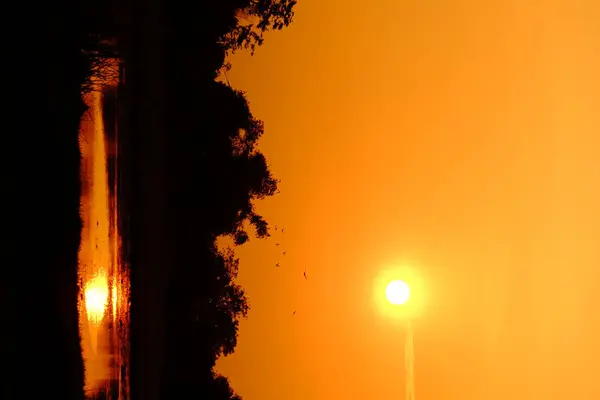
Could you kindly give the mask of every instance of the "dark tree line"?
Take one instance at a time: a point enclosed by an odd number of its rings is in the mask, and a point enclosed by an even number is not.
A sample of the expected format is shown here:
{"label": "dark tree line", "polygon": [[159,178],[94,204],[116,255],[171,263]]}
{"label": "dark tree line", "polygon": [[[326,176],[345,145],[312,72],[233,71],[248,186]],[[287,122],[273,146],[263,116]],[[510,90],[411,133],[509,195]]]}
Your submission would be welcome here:
{"label": "dark tree line", "polygon": [[226,66],[226,54],[242,49],[252,51],[262,43],[262,34],[269,29],[281,29],[291,23],[295,1],[281,0],[248,1],[242,0],[202,2],[202,6],[181,0],[168,3],[169,33],[167,44],[169,153],[169,219],[172,225],[170,237],[172,260],[167,298],[167,375],[165,381],[165,399],[189,393],[194,397],[217,399],[237,399],[225,378],[212,373],[217,357],[232,353],[235,349],[239,319],[246,316],[248,305],[243,289],[234,283],[239,263],[232,249],[220,253],[214,241],[221,235],[231,235],[237,245],[245,243],[253,234],[261,239],[269,235],[269,224],[255,211],[254,201],[277,193],[277,181],[270,172],[264,155],[257,150],[257,144],[264,131],[264,123],[253,116],[244,93],[215,80],[220,69]]}

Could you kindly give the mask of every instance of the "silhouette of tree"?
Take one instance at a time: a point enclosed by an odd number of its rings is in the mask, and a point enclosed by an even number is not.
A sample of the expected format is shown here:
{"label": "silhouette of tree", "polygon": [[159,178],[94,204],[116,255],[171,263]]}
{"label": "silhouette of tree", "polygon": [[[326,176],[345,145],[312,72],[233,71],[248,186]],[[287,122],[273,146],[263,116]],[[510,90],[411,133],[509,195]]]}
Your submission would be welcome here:
{"label": "silhouette of tree", "polygon": [[218,400],[243,400],[240,396],[235,394],[227,378],[219,374],[215,374],[212,383],[210,393],[211,398]]}
{"label": "silhouette of tree", "polygon": [[210,378],[206,373],[212,369],[218,356],[232,353],[236,345],[239,319],[246,316],[248,309],[247,301],[243,289],[234,283],[238,267],[238,261],[231,250],[219,252],[214,244],[210,247],[201,245],[192,247],[182,243],[175,248],[180,251],[173,265],[173,277],[169,287],[167,325],[168,323],[167,349],[168,365],[166,390],[171,394],[177,393],[185,388],[192,388],[202,384],[201,377]]}
{"label": "silhouette of tree", "polygon": [[222,37],[221,42],[232,53],[240,49],[249,49],[253,55],[257,46],[263,45],[264,39],[264,33],[269,30],[280,30],[285,27],[289,26],[293,19],[296,0],[255,0],[248,1],[246,5],[240,8],[236,15],[237,23],[235,27],[228,32]]}
{"label": "silhouette of tree", "polygon": [[168,58],[178,64],[178,71],[191,71],[195,73],[187,75],[187,79],[193,79],[194,74],[201,80],[209,76],[215,78],[218,71],[224,66],[231,67],[225,60],[228,53],[233,53],[239,50],[249,50],[253,54],[257,47],[264,43],[264,33],[270,30],[280,30],[290,25],[293,20],[296,0],[209,0],[201,2],[191,2],[184,0],[172,0],[167,3],[165,10],[167,22],[164,28],[169,46],[177,51],[169,51]]}
{"label": "silhouette of tree", "polygon": [[185,214],[181,218],[188,218],[194,208],[202,205],[204,209],[212,211],[202,216],[203,228],[213,239],[221,235],[234,234],[237,245],[244,243],[249,237],[244,228],[244,223],[249,222],[255,229],[258,237],[268,237],[268,225],[264,219],[254,211],[253,201],[275,194],[277,189],[277,181],[269,171],[265,157],[255,148],[264,131],[264,124],[252,116],[245,98],[242,92],[236,91],[221,83],[213,82],[202,89],[211,100],[211,105],[205,107],[197,113],[185,113],[184,109],[191,104],[179,106],[176,100],[173,104],[179,111],[177,124],[197,133],[173,134],[171,138],[173,147],[171,152],[177,156],[171,165],[174,200]]}
{"label": "silhouette of tree", "polygon": [[172,265],[167,294],[167,370],[164,384],[167,397],[195,393],[209,399],[237,399],[226,378],[214,374],[212,370],[218,357],[232,353],[236,346],[239,320],[247,315],[248,305],[244,290],[234,282],[240,264],[232,249],[218,250],[215,239],[230,235],[238,246],[251,238],[250,229],[259,238],[269,237],[269,224],[255,209],[255,201],[276,194],[278,181],[271,174],[265,156],[256,148],[264,130],[264,123],[253,116],[245,94],[215,80],[217,72],[225,63],[226,53],[244,49],[253,50],[263,43],[263,33],[270,29],[281,29],[292,21],[295,0],[257,0],[207,1],[194,10],[187,1],[178,0],[168,3],[167,10],[170,32],[167,41],[167,73],[169,85],[167,117],[168,132],[168,202],[170,227],[169,238]]}

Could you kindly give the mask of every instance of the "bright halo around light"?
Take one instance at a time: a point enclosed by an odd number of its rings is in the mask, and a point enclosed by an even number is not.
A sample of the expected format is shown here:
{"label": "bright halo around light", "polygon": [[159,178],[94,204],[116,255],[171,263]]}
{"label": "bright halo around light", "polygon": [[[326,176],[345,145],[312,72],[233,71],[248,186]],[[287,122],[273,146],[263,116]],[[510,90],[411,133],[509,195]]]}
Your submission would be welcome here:
{"label": "bright halo around light", "polygon": [[400,322],[416,319],[422,314],[425,301],[425,294],[423,280],[419,272],[416,268],[404,265],[404,266],[391,267],[380,272],[375,278],[373,282],[373,289],[374,303],[377,313],[390,320]]}
{"label": "bright halo around light", "polygon": [[391,304],[398,305],[406,304],[410,297],[410,288],[407,283],[401,280],[393,280],[387,285],[386,290],[386,297]]}

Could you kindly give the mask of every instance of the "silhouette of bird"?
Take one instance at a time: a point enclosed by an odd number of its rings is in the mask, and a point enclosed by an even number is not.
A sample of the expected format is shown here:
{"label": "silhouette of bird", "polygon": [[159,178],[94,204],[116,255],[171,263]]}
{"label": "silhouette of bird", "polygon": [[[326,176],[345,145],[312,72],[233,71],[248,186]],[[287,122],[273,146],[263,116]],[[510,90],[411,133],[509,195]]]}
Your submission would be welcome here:
{"label": "silhouette of bird", "polygon": [[275,225],[274,230],[277,231],[278,229],[277,225],[276,227]]}
{"label": "silhouette of bird", "polygon": [[282,227],[281,231],[282,235],[284,233],[284,229]]}
{"label": "silhouette of bird", "polygon": [[277,243],[274,245],[278,246],[281,244]]}
{"label": "silhouette of bird", "polygon": [[276,267],[280,267],[280,263],[276,263],[276,265],[275,263]]}
{"label": "silhouette of bird", "polygon": [[297,311],[295,310],[292,315],[294,316],[295,315]]}
{"label": "silhouette of bird", "polygon": [[287,252],[285,251],[281,254],[286,255]]}
{"label": "silhouette of bird", "polygon": [[307,275],[306,268],[303,274],[303,275],[306,281],[307,279]]}

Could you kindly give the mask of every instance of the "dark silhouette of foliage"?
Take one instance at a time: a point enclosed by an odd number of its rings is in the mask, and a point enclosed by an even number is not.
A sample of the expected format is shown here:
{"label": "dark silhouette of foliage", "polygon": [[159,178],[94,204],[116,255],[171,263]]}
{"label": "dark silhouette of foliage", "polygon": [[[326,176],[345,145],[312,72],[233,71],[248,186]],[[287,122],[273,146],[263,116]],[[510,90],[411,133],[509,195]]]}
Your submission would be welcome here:
{"label": "dark silhouette of foliage", "polygon": [[[256,146],[264,131],[263,123],[255,119],[250,112],[243,93],[232,89],[224,84],[213,81],[201,89],[212,102],[198,112],[193,111],[196,100],[192,97],[182,96],[183,104],[179,105],[175,100],[172,105],[178,110],[176,126],[187,127],[191,132],[179,135],[172,134],[173,154],[178,154],[170,169],[173,173],[172,181],[176,186],[172,192],[178,196],[176,201],[184,202],[193,209],[202,203],[203,208],[212,211],[203,217],[203,225],[213,238],[229,234],[235,235],[237,244],[243,244],[249,237],[244,228],[244,223],[249,222],[255,229],[258,237],[268,237],[268,223],[254,211],[253,201],[275,194],[277,189],[277,180],[271,175],[264,156],[256,150]],[[205,196],[211,192],[216,196]]]}
{"label": "dark silhouette of foliage", "polygon": [[[177,51],[167,57],[175,61],[181,60],[181,71],[190,70],[202,79],[209,76],[216,77],[217,71],[224,66],[230,67],[225,61],[227,54],[242,50],[248,50],[253,54],[264,42],[264,33],[270,30],[280,30],[290,25],[293,20],[296,0],[208,0],[201,2],[192,2],[184,0],[175,0],[167,2],[165,10],[168,20],[164,28],[170,43],[177,43]],[[193,79],[191,73],[187,79]],[[201,53],[202,57],[197,56]]]}
{"label": "dark silhouette of foliage", "polygon": [[[231,250],[219,252],[215,246],[199,245],[194,248],[182,243],[175,249],[181,251],[173,265],[175,277],[170,286],[172,290],[169,294],[168,317],[169,334],[167,346],[169,366],[167,374],[167,393],[173,393],[184,388],[202,384],[198,380],[214,367],[215,361],[221,355],[231,354],[237,342],[237,334],[239,319],[247,316],[248,306],[243,289],[234,282],[238,266],[238,261]],[[195,259],[190,258],[193,252]]]}
{"label": "dark silhouette of foliage", "polygon": [[218,70],[224,66],[226,54],[242,49],[254,50],[263,43],[263,33],[271,29],[280,29],[292,22],[294,1],[282,0],[259,0],[207,1],[197,9],[190,8],[190,4],[180,0],[168,3],[168,12],[171,32],[167,40],[169,96],[167,115],[169,136],[168,155],[169,186],[168,195],[172,262],[167,297],[167,372],[165,392],[172,396],[186,388],[192,393],[200,393],[210,399],[240,399],[233,392],[225,378],[205,373],[212,370],[218,357],[232,353],[236,345],[239,320],[247,315],[248,305],[243,289],[234,283],[239,264],[232,249],[218,251],[215,242],[220,236],[231,236],[236,246],[247,242],[252,235],[261,238],[269,237],[269,224],[255,209],[255,201],[276,194],[278,181],[271,174],[265,156],[256,148],[264,130],[264,123],[253,116],[244,93],[216,80]]}
{"label": "dark silhouette of foliage", "polygon": [[222,44],[233,53],[234,52],[241,49],[250,50],[252,55],[258,46],[263,45],[264,39],[264,33],[269,30],[280,30],[288,26],[292,22],[296,0],[255,0],[247,2],[247,5],[239,10],[237,14],[237,22],[236,26],[224,35],[221,40]]}
{"label": "dark silhouette of foliage", "polygon": [[221,375],[215,374],[210,390],[210,394],[211,398],[217,399],[230,400],[243,400],[240,396],[236,395],[232,389],[227,378]]}

